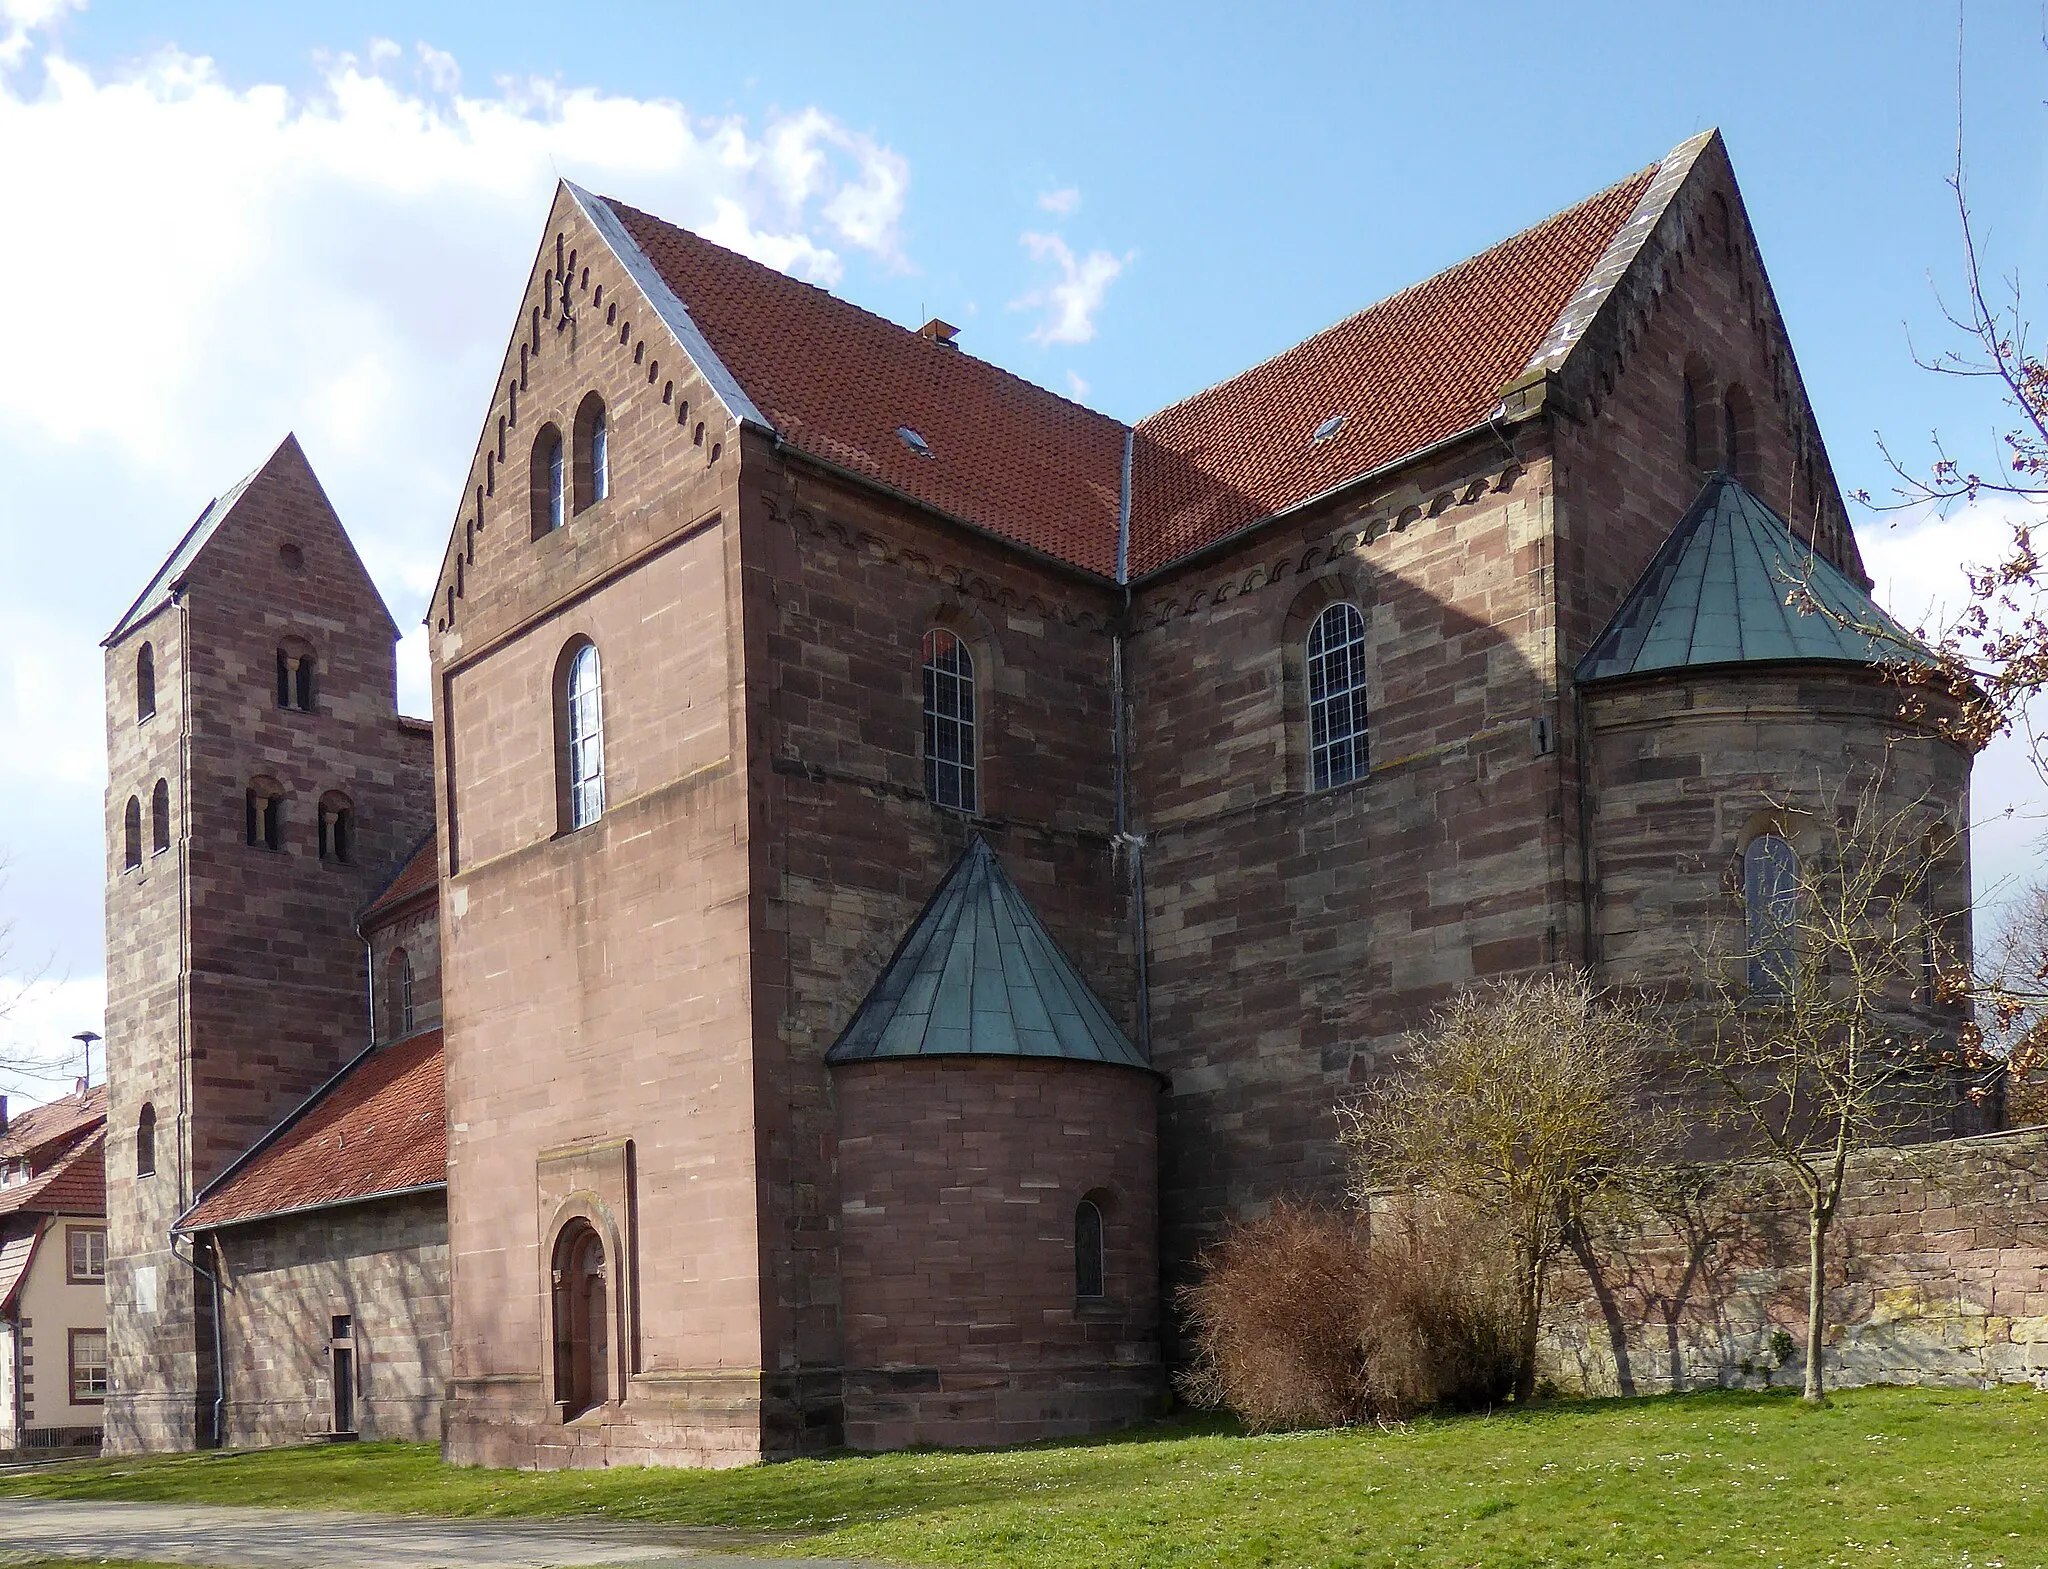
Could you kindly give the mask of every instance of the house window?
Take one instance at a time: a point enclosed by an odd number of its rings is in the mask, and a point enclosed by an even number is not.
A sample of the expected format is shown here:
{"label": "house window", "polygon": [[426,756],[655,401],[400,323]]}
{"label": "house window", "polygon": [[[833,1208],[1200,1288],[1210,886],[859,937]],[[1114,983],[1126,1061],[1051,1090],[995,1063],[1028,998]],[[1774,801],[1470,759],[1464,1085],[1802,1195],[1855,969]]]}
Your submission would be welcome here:
{"label": "house window", "polygon": [[574,428],[574,510],[578,512],[609,496],[609,445],[607,412],[601,397],[594,391],[586,395],[577,412]]}
{"label": "house window", "polygon": [[67,1226],[67,1282],[73,1284],[103,1284],[106,1271],[106,1233],[103,1227]]}
{"label": "house window", "polygon": [[145,642],[138,651],[136,659],[136,717],[138,723],[152,719],[156,710],[154,648]]}
{"label": "house window", "polygon": [[1075,1293],[1078,1299],[1096,1299],[1105,1296],[1104,1239],[1103,1215],[1100,1208],[1093,1200],[1085,1199],[1076,1208],[1074,1220],[1074,1249]]}
{"label": "house window", "polygon": [[99,1404],[105,1400],[107,1389],[106,1334],[104,1329],[71,1329],[69,1333],[70,1404]]}
{"label": "house window", "polygon": [[1365,776],[1368,766],[1365,661],[1365,622],[1360,610],[1347,602],[1324,608],[1311,629],[1306,642],[1306,672],[1312,789],[1325,790]]}
{"label": "house window", "polygon": [[951,631],[938,627],[926,633],[922,646],[924,768],[926,797],[936,805],[971,813],[978,809],[976,770],[976,707],[974,662],[966,644]]}
{"label": "house window", "polygon": [[136,1175],[140,1177],[153,1176],[156,1172],[156,1114],[152,1104],[146,1103],[139,1113],[136,1131]]}
{"label": "house window", "polygon": [[263,776],[251,781],[245,792],[245,840],[250,845],[278,851],[283,849],[284,792],[275,780]]}
{"label": "house window", "polygon": [[1780,997],[1789,994],[1795,979],[1799,862],[1793,847],[1776,832],[1761,833],[1744,850],[1744,894],[1749,990],[1753,996]]}
{"label": "house window", "polygon": [[312,712],[315,701],[315,658],[309,646],[294,642],[277,648],[275,662],[276,704],[278,708]]}
{"label": "house window", "polygon": [[600,660],[596,647],[585,641],[569,657],[561,689],[562,773],[566,799],[565,822],[570,832],[596,822],[603,815],[605,800]]}
{"label": "house window", "polygon": [[171,834],[169,794],[167,780],[160,778],[153,787],[151,807],[151,841],[153,854],[160,854],[169,850]]}
{"label": "house window", "polygon": [[132,796],[128,799],[124,812],[124,869],[133,869],[141,866],[143,855],[142,846],[141,807],[139,798]]}
{"label": "house window", "polygon": [[564,446],[560,432],[553,424],[546,424],[537,434],[532,450],[530,469],[531,534],[534,540],[563,526],[566,514],[566,472]]}
{"label": "house window", "polygon": [[575,1218],[562,1229],[552,1254],[551,1283],[555,1402],[562,1419],[567,1421],[609,1400],[609,1316],[606,1262],[603,1242],[589,1222]]}
{"label": "house window", "polygon": [[319,856],[322,861],[337,864],[350,864],[354,858],[355,838],[352,803],[348,797],[338,792],[329,792],[321,798],[319,829]]}

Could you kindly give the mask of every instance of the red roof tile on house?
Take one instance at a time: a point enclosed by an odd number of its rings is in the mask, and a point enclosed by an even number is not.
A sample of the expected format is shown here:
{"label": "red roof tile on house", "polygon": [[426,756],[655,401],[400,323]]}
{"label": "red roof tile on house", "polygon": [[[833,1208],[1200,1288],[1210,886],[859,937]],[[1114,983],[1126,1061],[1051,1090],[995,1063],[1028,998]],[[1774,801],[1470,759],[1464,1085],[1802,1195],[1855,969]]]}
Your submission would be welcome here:
{"label": "red roof tile on house", "polygon": [[404,863],[394,877],[361,913],[357,924],[366,931],[380,924],[382,919],[394,913],[414,899],[436,889],[438,880],[437,835],[430,834]]}
{"label": "red roof tile on house", "polygon": [[37,1152],[62,1145],[105,1120],[107,1108],[107,1087],[100,1083],[81,1095],[74,1093],[36,1107],[25,1109],[10,1117],[5,1134],[0,1136],[0,1162],[31,1157]]}
{"label": "red roof tile on house", "polygon": [[446,1181],[447,1150],[441,1033],[432,1029],[367,1054],[327,1086],[200,1197],[198,1204],[179,1224],[180,1230],[200,1230],[318,1206],[362,1200]]}
{"label": "red roof tile on house", "polygon": [[[1652,181],[1653,167],[1440,274],[1390,297],[1239,375],[1162,410],[1138,423],[1133,460],[1132,577],[1160,567],[1253,523],[1474,426],[1496,409],[1502,388],[1519,375]],[[1318,429],[1341,415],[1342,425],[1323,441],[1313,440]]]}
{"label": "red roof tile on house", "polygon": [[[686,308],[716,355],[790,445],[1010,540],[1106,577],[1115,576],[1125,427],[953,347],[944,346],[622,203],[607,203]],[[924,457],[898,434],[900,426],[918,433],[930,451]]]}
{"label": "red roof tile on house", "polygon": [[0,1188],[0,1215],[104,1215],[106,1211],[105,1172],[105,1134],[102,1126],[27,1182]]}
{"label": "red roof tile on house", "polygon": [[16,1307],[16,1295],[26,1274],[44,1230],[44,1223],[36,1218],[15,1223],[0,1240],[0,1316],[12,1316]]}

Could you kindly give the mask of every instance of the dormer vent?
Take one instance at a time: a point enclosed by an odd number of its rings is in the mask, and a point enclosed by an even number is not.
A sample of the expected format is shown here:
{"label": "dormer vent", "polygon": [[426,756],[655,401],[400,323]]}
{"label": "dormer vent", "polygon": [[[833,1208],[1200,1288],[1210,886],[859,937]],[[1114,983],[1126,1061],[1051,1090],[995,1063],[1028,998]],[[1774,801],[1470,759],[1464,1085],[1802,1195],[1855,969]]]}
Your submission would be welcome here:
{"label": "dormer vent", "polygon": [[934,317],[927,321],[918,331],[918,335],[942,347],[958,349],[957,336],[959,328],[939,318]]}

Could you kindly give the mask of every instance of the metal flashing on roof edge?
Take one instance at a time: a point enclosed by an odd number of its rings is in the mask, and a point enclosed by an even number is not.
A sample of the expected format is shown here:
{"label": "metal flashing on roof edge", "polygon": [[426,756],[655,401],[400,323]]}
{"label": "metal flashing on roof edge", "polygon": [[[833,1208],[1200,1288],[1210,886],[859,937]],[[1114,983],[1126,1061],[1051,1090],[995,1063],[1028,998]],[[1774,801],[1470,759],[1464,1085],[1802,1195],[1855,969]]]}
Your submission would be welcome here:
{"label": "metal flashing on roof edge", "polygon": [[562,183],[663,320],[684,352],[691,358],[728,411],[742,423],[773,435],[774,428],[714,351],[682,301],[630,234],[604,199],[565,179]]}

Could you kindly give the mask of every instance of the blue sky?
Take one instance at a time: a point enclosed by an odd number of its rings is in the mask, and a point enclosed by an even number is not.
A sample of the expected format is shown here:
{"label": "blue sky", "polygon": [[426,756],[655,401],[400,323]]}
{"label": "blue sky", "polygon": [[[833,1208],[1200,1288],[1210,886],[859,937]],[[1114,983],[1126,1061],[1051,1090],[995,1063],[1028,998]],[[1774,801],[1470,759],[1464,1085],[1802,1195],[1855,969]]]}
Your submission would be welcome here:
{"label": "blue sky", "polygon": [[[1933,287],[1955,283],[1959,245],[1945,177],[1955,152],[1956,15],[1930,4],[1033,6],[300,6],[0,0],[0,205],[13,214],[12,339],[0,352],[0,562],[0,919],[15,923],[0,974],[41,979],[0,1033],[0,1055],[99,1025],[101,755],[98,640],[198,508],[296,428],[404,626],[416,623],[555,172],[701,228],[910,326],[934,314],[961,324],[966,349],[1127,419],[1187,394],[1647,164],[1700,128],[1722,127],[1833,458],[1846,485],[1881,485],[1874,430],[1912,451],[1929,429],[1981,444],[1998,416],[1979,394],[1914,369],[1907,340],[1941,344]],[[2036,7],[1969,3],[1964,58],[1973,189],[2003,268],[2043,254],[2047,58]],[[1964,558],[1995,547],[2001,519],[1989,513],[1935,529],[1863,519],[1872,568],[1894,609],[1915,620]],[[2041,788],[2009,755],[1980,766],[1979,807],[2030,804]],[[2005,823],[1979,839],[1981,865],[2015,865],[2039,830]],[[424,650],[405,649],[405,699],[424,707]]]}

